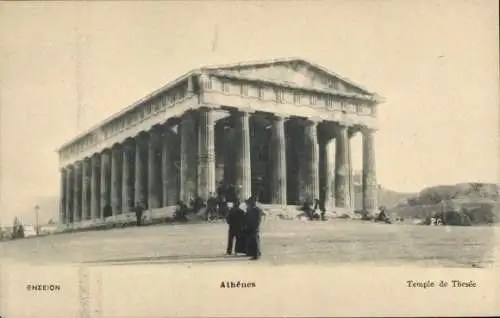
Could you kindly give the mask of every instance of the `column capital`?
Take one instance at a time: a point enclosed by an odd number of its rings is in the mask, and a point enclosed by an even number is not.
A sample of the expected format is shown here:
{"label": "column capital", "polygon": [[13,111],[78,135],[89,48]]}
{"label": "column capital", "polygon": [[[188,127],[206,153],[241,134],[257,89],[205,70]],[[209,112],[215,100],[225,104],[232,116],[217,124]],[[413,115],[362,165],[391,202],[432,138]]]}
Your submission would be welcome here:
{"label": "column capital", "polygon": [[133,139],[127,139],[121,144],[123,149],[128,151],[133,149],[134,147],[134,143]]}
{"label": "column capital", "polygon": [[354,130],[348,129],[347,134],[349,139],[353,137],[358,131]]}
{"label": "column capital", "polygon": [[140,131],[134,138],[135,141],[137,145],[137,143],[141,143],[148,139],[150,135],[149,132],[145,131]]}
{"label": "column capital", "polygon": [[360,128],[360,130],[364,136],[365,135],[374,134],[377,130],[377,129],[373,127],[364,126]]}
{"label": "column capital", "polygon": [[148,133],[150,140],[155,142],[159,140],[163,131],[160,127],[156,127],[152,129],[151,129]]}
{"label": "column capital", "polygon": [[289,118],[289,116],[285,116],[277,114],[274,114],[270,117],[275,121],[280,122],[284,122],[288,120]]}
{"label": "column capital", "polygon": [[307,119],[308,121],[312,121],[318,124],[319,123],[323,122],[324,120],[323,118],[316,116],[312,116],[314,117],[308,117]]}
{"label": "column capital", "polygon": [[111,153],[121,153],[123,146],[124,145],[119,144],[115,144],[111,149]]}
{"label": "column capital", "polygon": [[338,133],[344,132],[345,131],[346,133],[349,127],[348,125],[340,124],[342,123],[337,123],[334,127],[334,131]]}
{"label": "column capital", "polygon": [[204,112],[213,111],[215,109],[217,109],[221,106],[209,104],[203,104],[198,107],[198,111],[206,111]]}
{"label": "column capital", "polygon": [[305,125],[310,126],[312,126],[317,127],[320,121],[314,120],[316,119],[308,118],[304,120]]}
{"label": "column capital", "polygon": [[255,112],[255,110],[249,107],[244,107],[240,108],[235,108],[234,110],[230,110],[230,113],[234,113],[236,115],[247,115],[254,114]]}

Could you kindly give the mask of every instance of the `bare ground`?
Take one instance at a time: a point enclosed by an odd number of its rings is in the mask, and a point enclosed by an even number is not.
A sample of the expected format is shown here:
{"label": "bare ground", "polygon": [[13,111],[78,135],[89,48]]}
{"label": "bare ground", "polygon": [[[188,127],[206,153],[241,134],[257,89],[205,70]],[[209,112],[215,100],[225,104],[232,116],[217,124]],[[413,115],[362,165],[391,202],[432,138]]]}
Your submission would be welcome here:
{"label": "bare ground", "polygon": [[[495,232],[499,231],[499,227],[439,227],[408,225],[391,225],[351,220],[332,220],[324,222],[311,222],[276,220],[266,220],[262,227],[261,241],[263,257],[259,262],[278,265],[293,264],[322,264],[341,265],[349,263],[377,265],[405,265],[432,267],[493,267],[496,245]],[[3,261],[21,262],[27,264],[81,263],[115,265],[140,264],[200,263],[221,262],[248,262],[246,257],[224,256],[226,243],[227,225],[222,223],[204,224],[159,225],[57,235],[0,243],[0,251]]]}

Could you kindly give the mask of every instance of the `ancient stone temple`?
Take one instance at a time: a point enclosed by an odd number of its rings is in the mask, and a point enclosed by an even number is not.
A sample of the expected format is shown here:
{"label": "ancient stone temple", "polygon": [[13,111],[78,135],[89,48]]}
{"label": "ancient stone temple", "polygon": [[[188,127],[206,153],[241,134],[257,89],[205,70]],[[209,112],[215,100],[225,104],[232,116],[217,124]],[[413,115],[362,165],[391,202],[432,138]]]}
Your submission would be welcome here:
{"label": "ancient stone temple", "polygon": [[255,193],[261,203],[281,206],[301,204],[305,200],[324,199],[328,210],[353,209],[353,180],[350,139],[357,133],[362,134],[363,144],[363,211],[373,213],[377,207],[377,190],[374,141],[377,109],[380,97],[345,78],[309,61],[290,58],[207,67],[194,70],[177,79],[65,144],[59,149],[61,180],[60,207],[60,222],[66,224],[103,219],[105,207],[116,217],[129,213],[133,207],[142,204],[151,212],[198,196],[205,200],[221,183],[236,184],[239,189],[239,196],[244,199]]}

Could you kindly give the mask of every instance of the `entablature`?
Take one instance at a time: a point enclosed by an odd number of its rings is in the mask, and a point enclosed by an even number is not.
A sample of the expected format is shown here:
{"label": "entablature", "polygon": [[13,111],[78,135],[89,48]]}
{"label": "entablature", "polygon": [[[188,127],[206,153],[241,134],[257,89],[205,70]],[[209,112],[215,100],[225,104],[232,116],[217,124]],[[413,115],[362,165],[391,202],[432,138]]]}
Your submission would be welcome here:
{"label": "entablature", "polygon": [[192,77],[189,77],[169,89],[139,103],[134,107],[128,109],[101,125],[93,129],[62,147],[59,151],[60,161],[65,161],[79,154],[84,153],[94,149],[100,144],[104,143],[110,139],[117,139],[130,137],[130,132],[128,132],[132,127],[140,125],[144,122],[149,122],[151,118],[158,117],[167,110],[195,96],[191,83]]}
{"label": "entablature", "polygon": [[288,107],[287,113],[294,112],[298,114],[305,113],[310,109],[321,112],[325,116],[337,117],[340,115],[346,118],[367,118],[369,122],[376,121],[377,102],[376,97],[349,93],[326,91],[322,89],[313,89],[262,80],[258,80],[240,77],[236,79],[232,76],[228,77],[220,74],[213,74],[205,77],[202,83],[202,91],[199,98],[202,103],[226,105],[230,106],[235,105],[252,108],[261,105],[265,105],[266,109],[271,107],[277,111]]}

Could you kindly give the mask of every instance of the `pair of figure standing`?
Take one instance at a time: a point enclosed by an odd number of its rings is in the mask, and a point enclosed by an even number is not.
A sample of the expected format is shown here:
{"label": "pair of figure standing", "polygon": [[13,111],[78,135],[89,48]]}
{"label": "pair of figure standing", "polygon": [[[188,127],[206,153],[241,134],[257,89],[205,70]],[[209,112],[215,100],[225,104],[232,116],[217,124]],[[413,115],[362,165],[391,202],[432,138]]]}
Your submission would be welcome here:
{"label": "pair of figure standing", "polygon": [[256,206],[256,201],[254,196],[246,200],[247,209],[246,214],[240,207],[240,202],[236,201],[230,211],[226,219],[229,226],[227,252],[228,255],[232,254],[234,240],[236,240],[235,249],[236,254],[241,253],[250,256],[252,260],[256,260],[260,258],[261,254],[260,247],[260,226],[262,214],[262,210]]}

